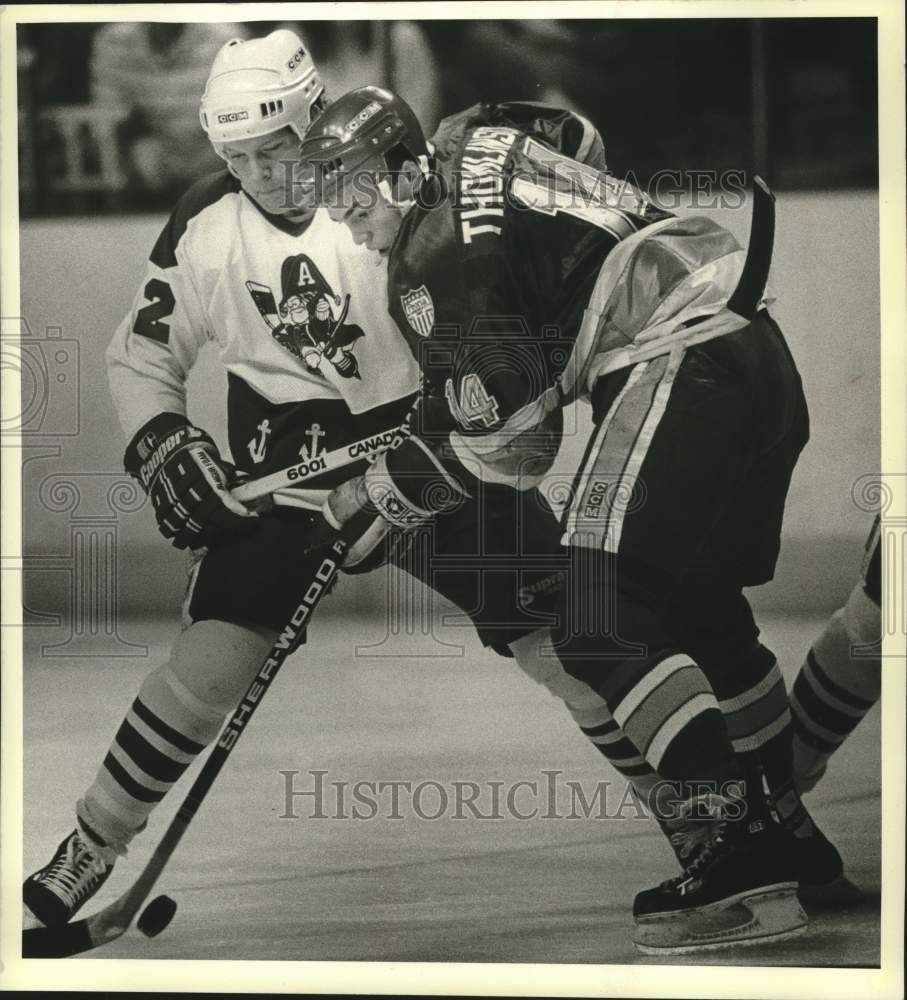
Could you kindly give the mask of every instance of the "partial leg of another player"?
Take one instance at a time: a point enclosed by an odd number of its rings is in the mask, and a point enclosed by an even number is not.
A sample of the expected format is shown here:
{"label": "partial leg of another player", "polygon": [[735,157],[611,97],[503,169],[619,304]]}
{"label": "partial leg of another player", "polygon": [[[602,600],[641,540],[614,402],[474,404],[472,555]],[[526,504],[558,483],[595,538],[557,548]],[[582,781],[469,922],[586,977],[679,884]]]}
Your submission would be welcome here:
{"label": "partial leg of another player", "polygon": [[812,645],[794,682],[791,699],[794,729],[793,750],[796,781],[801,794],[810,791],[822,779],[831,757],[879,699],[881,692],[881,574],[880,522],[877,518],[868,540],[861,581],[854,587],[844,607],[836,611]]}

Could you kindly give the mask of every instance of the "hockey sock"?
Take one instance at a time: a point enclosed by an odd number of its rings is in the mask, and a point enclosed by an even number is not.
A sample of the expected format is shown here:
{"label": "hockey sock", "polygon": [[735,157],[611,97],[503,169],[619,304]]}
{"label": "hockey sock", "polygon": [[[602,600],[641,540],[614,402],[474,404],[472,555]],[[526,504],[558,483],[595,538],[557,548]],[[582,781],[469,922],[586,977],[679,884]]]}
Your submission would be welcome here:
{"label": "hockey sock", "polygon": [[[550,648],[551,638],[546,629],[509,644],[516,662],[524,672],[562,701],[579,728],[592,744],[631,785],[638,797],[650,812],[655,812],[654,792],[661,778],[651,767],[613,719],[603,699],[586,683],[568,674]],[[548,647],[547,656],[543,652],[543,647]]]}
{"label": "hockey sock", "polygon": [[840,746],[878,700],[881,692],[881,659],[879,653],[881,630],[881,611],[859,584],[851,594],[845,606],[834,614],[812,646],[794,682],[791,698],[794,734],[793,742],[794,768],[797,782],[802,791],[811,790],[824,772],[829,758]]}
{"label": "hockey sock", "polygon": [[720,793],[723,784],[743,782],[744,774],[735,756],[713,688],[698,664],[671,641],[672,629],[662,613],[663,599],[657,584],[638,567],[622,566],[619,573],[615,561],[602,561],[600,553],[577,548],[563,591],[553,647],[567,672],[591,686],[602,698],[616,724],[652,770],[676,785],[681,798],[701,794],[707,784]]}
{"label": "hockey sock", "polygon": [[646,803],[652,787],[660,778],[613,719],[605,705],[583,708],[567,703],[567,707],[583,733],[616,770],[632,784]]}
{"label": "hockey sock", "polygon": [[151,812],[197,756],[215,738],[228,712],[233,708],[262,661],[271,643],[269,636],[225,622],[204,621],[192,625],[177,638],[168,661],[154,670],[145,680],[115,736],[92,785],[76,805],[80,827],[95,841],[123,854],[127,844],[145,824]]}
{"label": "hockey sock", "polygon": [[685,654],[665,652],[653,658],[625,661],[609,671],[599,689],[617,724],[631,744],[636,747],[650,768],[669,781],[689,784],[693,793],[704,782],[718,784],[743,779],[743,771],[735,757],[726,726],[712,688],[701,669]]}
{"label": "hockey sock", "polygon": [[118,730],[93,783],[76,807],[82,829],[109,846],[125,846],[146,821],[155,806],[216,734],[224,717],[190,696],[167,662],[147,677]]}
{"label": "hockey sock", "polygon": [[761,785],[764,777],[770,799],[783,825],[796,836],[807,838],[813,833],[813,824],[792,785],[793,767],[792,728],[787,690],[774,654],[757,641],[742,654],[728,656],[722,660],[721,669],[708,671],[726,721],[732,745],[748,776],[748,783]]}
{"label": "hockey sock", "polygon": [[754,798],[764,790],[782,825],[797,837],[807,838],[814,834],[814,826],[793,783],[793,732],[787,690],[774,654],[755,640],[740,653],[720,643],[702,652],[704,667],[718,698],[735,752],[747,775],[747,784]]}
{"label": "hockey sock", "polygon": [[676,630],[665,614],[665,591],[671,589],[652,567],[621,561],[593,549],[574,544],[568,577],[561,591],[558,622],[554,631],[554,649],[568,673],[589,685],[602,697],[614,721],[650,768],[668,781],[679,785],[678,792],[683,797],[699,794],[706,782],[719,792],[724,783],[741,782],[745,776],[736,757],[713,689],[699,665],[673,641]]}

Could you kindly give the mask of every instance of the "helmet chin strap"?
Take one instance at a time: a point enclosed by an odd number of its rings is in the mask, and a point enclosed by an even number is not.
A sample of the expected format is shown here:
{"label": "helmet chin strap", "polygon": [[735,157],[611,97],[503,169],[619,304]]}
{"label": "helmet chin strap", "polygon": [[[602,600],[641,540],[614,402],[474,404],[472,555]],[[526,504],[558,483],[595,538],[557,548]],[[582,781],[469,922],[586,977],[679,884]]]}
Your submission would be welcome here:
{"label": "helmet chin strap", "polygon": [[[386,178],[382,178],[377,180],[377,187],[385,201],[391,206],[401,211],[405,214],[416,202],[412,197],[404,200],[397,200],[394,196],[390,182]],[[427,156],[423,154],[418,156],[416,160],[421,174],[423,178],[428,177],[430,172],[429,161]]]}
{"label": "helmet chin strap", "polygon": [[389,181],[385,179],[381,179],[377,181],[377,187],[384,201],[392,207],[402,210],[407,206],[415,203],[411,200],[399,201],[394,197],[391,185]]}

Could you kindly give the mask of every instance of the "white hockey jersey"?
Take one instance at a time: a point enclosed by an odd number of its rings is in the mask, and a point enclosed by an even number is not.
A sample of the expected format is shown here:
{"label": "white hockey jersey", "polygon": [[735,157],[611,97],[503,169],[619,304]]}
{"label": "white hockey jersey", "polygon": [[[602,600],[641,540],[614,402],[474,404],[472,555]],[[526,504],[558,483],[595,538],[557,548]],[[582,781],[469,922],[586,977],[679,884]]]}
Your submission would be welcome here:
{"label": "white hockey jersey", "polygon": [[107,352],[110,391],[128,440],[154,415],[164,411],[186,414],[185,380],[206,340],[215,341],[227,372],[272,404],[342,400],[354,416],[413,394],[419,385],[419,366],[387,311],[386,266],[372,254],[354,244],[346,228],[332,223],[322,209],[305,227],[263,213],[227,171],[202,179],[183,196],[152,251],[144,279],[132,308],[119,327]]}

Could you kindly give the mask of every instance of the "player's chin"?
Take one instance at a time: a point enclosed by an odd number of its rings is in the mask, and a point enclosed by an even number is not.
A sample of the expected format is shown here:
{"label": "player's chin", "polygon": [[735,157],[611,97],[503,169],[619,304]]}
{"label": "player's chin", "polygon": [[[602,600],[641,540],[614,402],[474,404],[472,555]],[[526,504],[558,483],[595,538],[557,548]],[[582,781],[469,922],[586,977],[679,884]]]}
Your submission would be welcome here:
{"label": "player's chin", "polygon": [[314,212],[318,205],[315,192],[314,187],[307,187],[303,188],[298,186],[293,190],[293,208],[297,211],[310,212]]}
{"label": "player's chin", "polygon": [[254,191],[248,192],[260,207],[269,214],[290,216],[309,215],[313,214],[315,210],[314,198],[308,205],[304,199],[288,201],[286,189],[282,188],[270,191]]}

